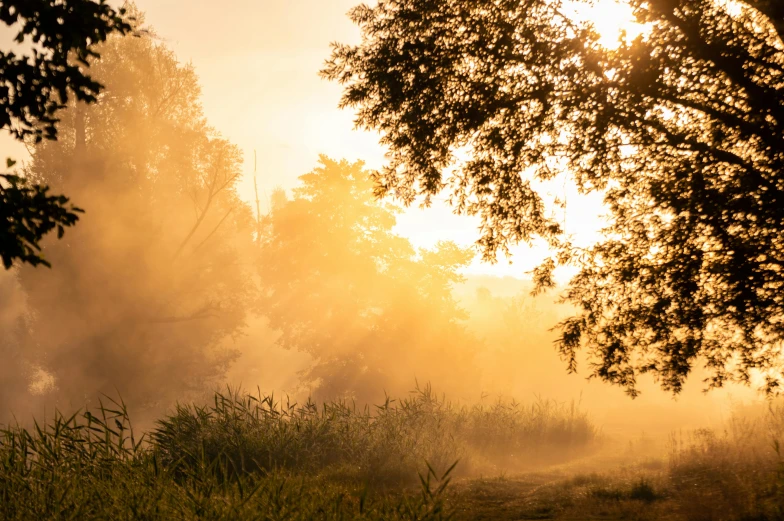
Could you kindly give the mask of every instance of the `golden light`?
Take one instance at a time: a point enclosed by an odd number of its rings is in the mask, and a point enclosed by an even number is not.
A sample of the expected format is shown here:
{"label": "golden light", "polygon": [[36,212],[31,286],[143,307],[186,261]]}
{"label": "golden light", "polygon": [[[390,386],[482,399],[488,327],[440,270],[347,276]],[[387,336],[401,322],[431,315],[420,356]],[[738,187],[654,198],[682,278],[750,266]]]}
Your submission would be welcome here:
{"label": "golden light", "polygon": [[599,43],[606,48],[611,49],[617,48],[622,41],[631,41],[649,31],[647,26],[636,22],[634,14],[630,5],[624,2],[615,0],[597,0],[589,4],[583,1],[572,1],[566,2],[566,6],[570,13],[574,13],[574,20],[592,24],[600,37]]}

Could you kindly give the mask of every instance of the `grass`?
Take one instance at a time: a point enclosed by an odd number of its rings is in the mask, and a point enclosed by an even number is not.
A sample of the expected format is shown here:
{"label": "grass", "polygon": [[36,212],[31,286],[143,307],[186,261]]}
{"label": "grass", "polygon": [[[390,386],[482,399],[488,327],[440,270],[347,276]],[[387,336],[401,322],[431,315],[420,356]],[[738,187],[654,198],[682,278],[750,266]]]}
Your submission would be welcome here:
{"label": "grass", "polygon": [[737,411],[722,431],[704,430],[672,436],[668,453],[655,460],[644,447],[640,447],[643,459],[620,454],[619,444],[607,446],[601,455],[551,468],[547,472],[527,474],[504,479],[468,480],[456,483],[450,490],[459,506],[456,511],[457,519],[506,521],[527,519],[673,521],[784,521],[784,461],[781,444],[784,433],[784,406],[770,405],[766,411]]}
{"label": "grass", "polygon": [[459,460],[458,475],[496,471],[502,463],[506,468],[568,460],[593,448],[597,439],[596,431],[586,415],[573,406],[565,406],[541,400],[527,407],[514,402],[498,401],[491,405],[459,406],[438,397],[428,386],[399,401],[389,399],[380,406],[359,408],[353,403],[339,401],[318,405],[310,401],[302,405],[278,402],[271,396],[256,396],[232,392],[216,393],[211,406],[178,406],[174,414],[160,422],[152,437],[166,464],[181,460],[192,464],[202,457],[210,461],[222,456],[241,472],[262,472],[274,469],[326,474],[335,479],[340,477],[380,484],[401,484],[427,471],[426,462],[440,474]]}
{"label": "grass", "polygon": [[780,450],[784,431],[784,408],[771,406],[767,411],[737,414],[723,431],[700,431],[671,438],[669,454],[656,459],[642,446],[636,462],[615,444],[597,451],[597,433],[586,416],[574,407],[542,401],[526,406],[511,402],[469,406],[449,403],[426,387],[399,401],[389,400],[379,406],[361,408],[346,402],[292,404],[278,402],[271,396],[218,392],[209,406],[180,405],[144,437],[136,438],[123,404],[112,402],[96,411],[69,416],[58,414],[48,423],[30,428],[8,427],[0,431],[0,519],[77,519],[444,520],[505,520],[544,519],[574,520],[769,521],[784,520],[784,461]]}
{"label": "grass", "polygon": [[[457,406],[439,398],[427,387],[400,401],[389,400],[374,408],[360,408],[342,401],[324,404],[281,404],[270,396],[253,396],[236,392],[217,393],[211,406],[180,405],[147,436],[136,438],[123,403],[101,404],[97,411],[65,416],[58,413],[47,423],[28,429],[17,426],[0,430],[0,516],[4,519],[348,519],[435,520],[452,518],[455,509],[446,487],[453,475],[495,465],[492,444],[501,444],[518,455],[545,457],[538,447],[564,445],[570,450],[546,456],[557,460],[591,447],[597,437],[588,419],[574,408],[543,401],[528,407],[500,401],[490,406]],[[491,456],[478,456],[487,449]]]}
{"label": "grass", "polygon": [[670,477],[673,493],[688,513],[689,518],[698,521],[728,518],[755,521],[784,520],[784,461],[780,446],[784,438],[784,404],[769,404],[766,411],[754,411],[738,412],[732,417],[723,431],[700,430],[685,437],[673,437],[670,461]]}

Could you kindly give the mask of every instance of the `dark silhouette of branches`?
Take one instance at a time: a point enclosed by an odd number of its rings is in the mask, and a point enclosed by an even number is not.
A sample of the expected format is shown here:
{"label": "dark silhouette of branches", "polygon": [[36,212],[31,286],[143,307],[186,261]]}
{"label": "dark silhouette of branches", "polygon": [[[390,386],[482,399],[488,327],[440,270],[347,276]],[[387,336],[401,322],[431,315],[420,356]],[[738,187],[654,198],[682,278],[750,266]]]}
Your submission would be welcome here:
{"label": "dark silhouette of branches", "polygon": [[[559,264],[576,264],[580,269],[563,298],[579,307],[577,314],[562,325],[558,348],[574,371],[581,346],[590,354],[592,375],[622,386],[634,397],[639,373],[652,373],[665,389],[678,393],[695,363],[704,363],[711,373],[706,385],[716,388],[728,381],[757,382],[767,392],[777,392],[782,384],[784,336],[784,176],[784,6],[775,0],[752,0],[729,4],[712,0],[627,0],[647,32],[614,48],[603,47],[592,27],[571,21],[559,0],[491,1],[380,0],[375,7],[358,6],[349,14],[365,36],[359,46],[336,44],[321,74],[346,86],[340,106],[357,109],[357,125],[380,131],[391,160],[376,176],[377,193],[394,195],[407,203],[448,189],[459,211],[480,216],[484,257],[491,259],[514,243],[543,237],[554,250],[554,256],[533,272],[540,289],[553,286],[552,272]],[[602,190],[612,218],[601,241],[588,250],[573,247],[531,183],[567,172],[582,191]],[[457,149],[467,152],[466,161],[456,161]],[[451,178],[442,174],[449,165],[456,168]]]}
{"label": "dark silhouette of branches", "polygon": [[[58,112],[65,108],[71,95],[78,101],[94,103],[103,86],[85,73],[91,61],[100,58],[95,47],[113,33],[125,34],[131,31],[130,20],[126,19],[124,9],[114,10],[103,0],[98,2],[91,0],[1,0],[0,5],[0,22],[18,29],[14,41],[20,44],[32,39],[36,46],[31,53],[18,55],[12,51],[0,51],[0,129],[7,130],[20,141],[30,137],[37,143],[44,139],[57,139]],[[62,237],[65,227],[73,226],[78,220],[79,209],[69,204],[68,198],[61,196],[48,196],[48,186],[33,184],[17,176],[5,174],[1,190],[0,255],[7,270],[17,259],[24,263],[50,265],[40,254],[40,240],[52,230],[57,229],[58,237]]]}

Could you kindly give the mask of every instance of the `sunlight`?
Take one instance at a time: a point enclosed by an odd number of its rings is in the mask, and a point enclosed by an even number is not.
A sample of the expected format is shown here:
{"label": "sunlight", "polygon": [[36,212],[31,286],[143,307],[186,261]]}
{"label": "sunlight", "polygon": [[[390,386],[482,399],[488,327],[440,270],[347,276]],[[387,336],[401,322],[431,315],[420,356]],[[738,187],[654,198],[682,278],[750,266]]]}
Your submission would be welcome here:
{"label": "sunlight", "polygon": [[0,521],[39,519],[171,519],[429,521],[496,519],[783,520],[784,490],[784,232],[780,192],[784,44],[778,0],[300,0],[291,2],[184,0],[0,0],[0,160],[0,318]]}
{"label": "sunlight", "polygon": [[742,15],[744,8],[744,4],[736,0],[716,0],[717,5],[721,6],[730,16],[734,17],[738,17]]}
{"label": "sunlight", "polygon": [[649,30],[647,26],[636,22],[632,8],[625,2],[614,0],[597,0],[591,4],[583,1],[570,1],[565,4],[574,14],[574,20],[591,23],[600,36],[599,43],[604,47],[610,49],[617,48],[622,41],[632,41],[639,36],[645,34]]}

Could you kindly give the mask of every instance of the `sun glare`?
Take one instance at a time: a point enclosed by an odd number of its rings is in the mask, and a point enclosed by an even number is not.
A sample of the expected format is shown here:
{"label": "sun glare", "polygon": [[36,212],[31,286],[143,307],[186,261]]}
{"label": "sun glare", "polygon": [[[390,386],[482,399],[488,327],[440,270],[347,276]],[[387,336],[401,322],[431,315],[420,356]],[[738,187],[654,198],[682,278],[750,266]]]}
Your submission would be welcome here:
{"label": "sun glare", "polygon": [[574,20],[591,23],[600,36],[599,44],[609,49],[617,48],[622,41],[631,41],[648,31],[646,25],[636,22],[631,6],[624,2],[613,0],[597,0],[591,4],[574,0],[567,4],[574,14]]}
{"label": "sun glare", "polygon": [[735,17],[741,16],[743,13],[744,5],[740,2],[736,0],[716,0],[717,5],[721,6],[730,16]]}

